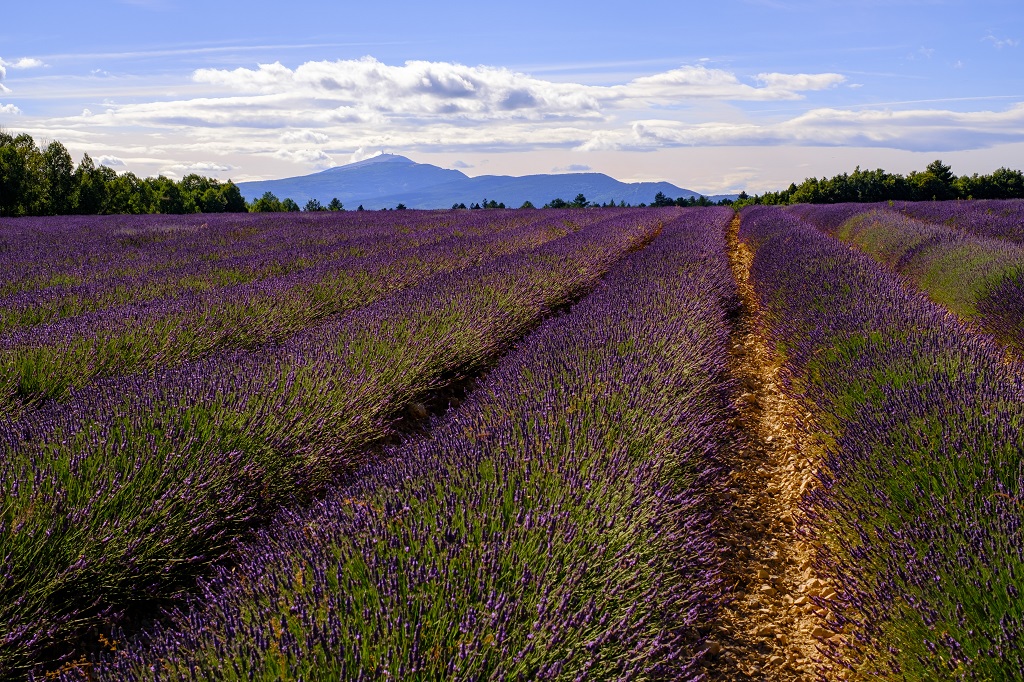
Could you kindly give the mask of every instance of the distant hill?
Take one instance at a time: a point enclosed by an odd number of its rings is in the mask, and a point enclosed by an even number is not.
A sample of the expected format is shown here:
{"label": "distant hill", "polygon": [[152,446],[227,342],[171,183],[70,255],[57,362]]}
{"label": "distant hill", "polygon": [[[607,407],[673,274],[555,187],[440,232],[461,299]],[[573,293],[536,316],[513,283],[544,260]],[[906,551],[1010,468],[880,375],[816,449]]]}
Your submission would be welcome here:
{"label": "distant hill", "polygon": [[[408,207],[425,209],[448,208],[457,203],[472,204],[494,199],[514,209],[528,200],[538,207],[558,197],[570,202],[580,192],[591,202],[625,201],[630,204],[651,203],[659,191],[672,198],[699,196],[698,192],[678,187],[666,182],[625,183],[600,173],[545,174],[522,176],[486,176],[470,177],[459,171],[418,163],[400,155],[384,154],[372,158],[308,175],[282,179],[237,183],[243,195],[250,202],[270,191],[280,199],[291,198],[301,206],[313,197],[325,205],[335,196],[349,209],[361,204],[367,209],[392,208],[401,202]],[[710,195],[709,199],[735,198],[735,195]]]}

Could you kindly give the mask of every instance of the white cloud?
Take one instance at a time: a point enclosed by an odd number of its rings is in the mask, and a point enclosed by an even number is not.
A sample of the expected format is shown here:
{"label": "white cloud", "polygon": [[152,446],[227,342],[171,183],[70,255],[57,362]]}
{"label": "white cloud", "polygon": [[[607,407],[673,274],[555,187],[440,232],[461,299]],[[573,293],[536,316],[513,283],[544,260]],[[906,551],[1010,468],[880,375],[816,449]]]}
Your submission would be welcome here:
{"label": "white cloud", "polygon": [[303,149],[297,151],[281,149],[273,153],[274,157],[281,160],[304,165],[320,169],[333,167],[335,164],[330,156],[321,150]]}
{"label": "white cloud", "polygon": [[548,119],[561,117],[574,119],[601,118],[603,112],[613,109],[704,99],[760,101],[803,98],[802,92],[830,88],[845,80],[840,74],[758,74],[755,86],[741,82],[735,74],[702,66],[686,66],[616,85],[600,86],[544,80],[500,67],[464,65],[446,62],[409,61],[400,66],[390,66],[370,57],[354,60],[307,62],[292,70],[278,62],[233,70],[199,69],[192,76],[197,83],[221,87],[249,98],[225,97],[220,102],[239,104],[258,101],[263,105],[302,102],[319,110],[334,109],[356,112],[364,119],[395,116],[474,120]]}
{"label": "white cloud", "polygon": [[180,173],[211,173],[231,171],[236,167],[229,164],[222,164],[211,162],[195,162],[187,164],[175,164],[169,167],[173,170]]}
{"label": "white cloud", "polygon": [[589,165],[581,164],[570,164],[563,167],[558,167],[552,168],[552,173],[564,173],[587,172],[592,170]]}
{"label": "white cloud", "polygon": [[461,160],[456,160],[452,165],[453,168],[460,169],[469,169],[474,167],[474,165]]}
{"label": "white cloud", "polygon": [[24,57],[18,59],[13,62],[4,62],[5,66],[14,69],[26,69],[37,68],[45,66],[44,62],[35,58]]}
{"label": "white cloud", "polygon": [[[632,111],[699,101],[801,99],[805,92],[834,87],[844,81],[843,75],[761,73],[746,83],[733,73],[700,65],[686,66],[615,85],[600,86],[544,80],[503,68],[420,61],[392,67],[369,57],[357,60],[305,63],[292,70],[278,63],[231,70],[201,69],[193,75],[206,93],[220,89],[222,94],[155,102],[109,103],[103,113],[84,110],[80,116],[50,121],[63,128],[82,126],[87,117],[89,131],[113,133],[130,128],[186,136],[200,144],[199,152],[258,154],[315,167],[327,167],[335,163],[321,148],[328,143],[337,148],[374,150],[419,147],[456,150],[471,147],[500,150],[577,146],[590,140],[595,130],[616,125]],[[355,160],[368,152],[356,151]]]}
{"label": "white cloud", "polygon": [[312,143],[315,144],[327,144],[330,140],[329,136],[323,133],[309,130],[291,130],[282,134],[280,139],[283,143],[290,144]]}
{"label": "white cloud", "polygon": [[116,167],[122,167],[126,166],[125,161],[118,157],[110,155],[102,155],[96,159],[96,163],[101,166]]}
{"label": "white cloud", "polygon": [[805,74],[759,73],[753,80],[759,85],[753,86],[742,83],[736,75],[720,69],[709,69],[703,66],[685,66],[656,75],[637,78],[622,86],[614,86],[613,90],[623,94],[626,101],[698,99],[711,99],[733,101],[758,101],[803,99],[801,92],[825,90],[845,82],[845,77],[835,73]]}
{"label": "white cloud", "polygon": [[[43,62],[34,58],[23,57],[11,62],[5,60],[0,57],[0,81],[6,78],[8,68],[13,69],[23,69],[34,68],[44,66]],[[0,83],[0,94],[4,94],[13,92],[1,82]]]}
{"label": "white cloud", "polygon": [[1001,39],[990,33],[981,40],[989,42],[997,49],[1001,49],[1005,47],[1015,47],[1020,44],[1018,40],[1007,38]]}
{"label": "white cloud", "polygon": [[672,120],[645,120],[633,122],[630,128],[596,133],[578,148],[583,151],[626,149],[640,150],[676,146],[728,146],[742,145],[765,146],[839,146],[880,147],[914,151],[946,151],[984,148],[995,144],[1024,141],[1024,103],[1020,103],[1003,112],[960,112],[941,110],[864,110],[814,109],[789,120],[773,123],[717,123],[687,124]]}
{"label": "white cloud", "polygon": [[368,151],[363,147],[358,147],[350,157],[349,163],[354,163],[381,155],[383,152],[380,150]]}
{"label": "white cloud", "polygon": [[18,115],[22,112],[18,107],[12,104],[0,104],[0,114]]}
{"label": "white cloud", "polygon": [[104,117],[102,121],[93,121],[93,125],[123,126],[140,125],[202,128],[235,127],[257,128],[278,130],[283,127],[308,126],[319,127],[360,122],[373,122],[371,118],[362,116],[352,108],[343,106],[330,107],[316,101],[282,95],[210,98],[130,104],[110,107],[103,115],[84,114]]}
{"label": "white cloud", "polygon": [[[871,147],[915,151],[976,150],[1007,142],[1024,142],[1024,103],[1003,111],[960,112],[919,107],[946,106],[937,102],[894,102],[860,110],[802,107],[792,113],[734,106],[735,101],[799,100],[831,88],[860,88],[837,73],[765,73],[747,76],[703,65],[684,66],[608,85],[550,81],[503,68],[420,61],[392,67],[369,57],[359,60],[306,63],[292,69],[275,62],[248,69],[195,71],[193,89],[203,96],[190,96],[187,89],[170,101],[103,104],[103,110],[62,118],[19,118],[20,129],[36,136],[118,154],[126,165],[183,174],[233,171],[235,179],[273,173],[288,165],[317,169],[368,158],[385,151],[445,154],[448,159],[468,159],[480,167],[488,153],[562,150],[563,156],[544,163],[569,173],[586,170],[593,157],[580,159],[568,151],[652,150],[685,147]],[[5,105],[0,113],[20,113],[14,105]],[[919,108],[892,111],[882,106]],[[355,150],[349,158],[336,150]]]}

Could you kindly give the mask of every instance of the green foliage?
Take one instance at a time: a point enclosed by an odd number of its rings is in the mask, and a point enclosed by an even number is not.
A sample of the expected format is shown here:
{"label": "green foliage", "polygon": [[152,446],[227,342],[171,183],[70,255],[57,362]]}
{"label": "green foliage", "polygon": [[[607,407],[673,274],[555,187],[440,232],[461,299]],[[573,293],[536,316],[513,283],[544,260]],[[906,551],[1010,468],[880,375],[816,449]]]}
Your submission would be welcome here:
{"label": "green foliage", "polygon": [[45,201],[45,186],[42,181],[45,163],[44,158],[29,135],[23,134],[14,137],[6,133],[0,133],[0,214],[13,216],[39,214]]}
{"label": "green foliage", "polygon": [[907,176],[882,170],[861,170],[859,166],[851,173],[844,173],[828,178],[807,178],[799,185],[792,183],[784,190],[752,196],[742,193],[734,204],[738,209],[748,205],[822,204],[855,202],[872,203],[890,201],[921,201],[963,199],[1001,199],[1024,198],[1024,175],[1021,171],[1001,168],[989,175],[955,176],[950,167],[938,159],[927,165],[923,172],[913,171]]}
{"label": "green foliage", "polygon": [[[688,197],[681,197],[673,200],[662,192],[658,192],[650,206],[655,207],[669,207],[673,206],[684,207],[694,207],[696,206],[705,207],[717,205],[733,205],[732,201],[728,199],[724,199],[716,203],[702,195],[698,196],[692,195]],[[614,202],[610,205],[614,206]]]}
{"label": "green foliage", "polygon": [[326,210],[333,211],[340,211],[344,210],[342,202],[335,196],[329,203]]}
{"label": "green foliage", "polygon": [[282,204],[278,197],[271,192],[267,191],[249,207],[251,212],[283,212]]}
{"label": "green foliage", "polygon": [[43,169],[47,191],[47,213],[53,215],[67,215],[74,210],[76,202],[76,189],[73,175],[74,169],[72,158],[66,148],[59,142],[55,142],[49,144],[43,154]]}
{"label": "green foliage", "polygon": [[92,214],[132,214],[155,213],[176,214],[202,212],[246,212],[247,205],[237,186],[229,180],[225,183],[191,173],[178,182],[162,177],[141,179],[132,173],[118,174],[108,166],[97,166],[87,153],[75,168],[70,154],[62,143],[54,141],[41,150],[30,135],[24,134],[14,136],[0,130],[0,216]]}
{"label": "green foliage", "polygon": [[675,201],[667,196],[662,192],[659,191],[655,196],[654,200],[651,205],[655,207],[666,207],[675,205]]}

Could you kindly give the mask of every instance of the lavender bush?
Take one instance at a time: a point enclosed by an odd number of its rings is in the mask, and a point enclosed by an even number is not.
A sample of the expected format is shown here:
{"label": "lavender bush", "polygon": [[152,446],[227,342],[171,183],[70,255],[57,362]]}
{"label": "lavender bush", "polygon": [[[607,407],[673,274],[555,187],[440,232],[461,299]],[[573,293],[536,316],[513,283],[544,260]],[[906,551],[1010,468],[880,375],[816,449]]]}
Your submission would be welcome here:
{"label": "lavender bush", "polygon": [[845,242],[852,244],[889,268],[907,277],[933,300],[990,334],[1019,355],[1024,354],[1024,330],[1019,312],[1024,309],[1024,247],[997,239],[980,237],[946,226],[923,222],[889,210],[867,210],[839,223],[836,215],[848,215],[848,207],[838,206],[804,207],[796,212],[805,219]]}
{"label": "lavender bush", "polygon": [[[720,575],[725,546],[717,534],[722,511],[717,493],[727,480],[716,453],[730,442],[727,313],[737,295],[724,252],[724,229],[730,210],[690,210],[647,249],[632,256],[569,314],[548,321],[495,369],[462,407],[436,426],[431,437],[408,442],[306,511],[286,513],[240,552],[240,564],[219,570],[167,624],[86,669],[91,680],[280,679],[697,679],[703,649],[701,630],[716,614],[725,590]],[[82,679],[83,668],[65,672],[64,679]]]}
{"label": "lavender bush", "polygon": [[895,202],[893,208],[909,216],[930,222],[941,224],[981,237],[997,238],[1024,245],[1024,200],[1017,200],[989,200],[926,202]]}
{"label": "lavender bush", "polygon": [[391,422],[409,403],[477,369],[502,353],[549,311],[583,293],[624,254],[648,242],[671,212],[635,210],[615,213],[579,231],[524,252],[494,258],[478,266],[439,275],[341,319],[307,330],[282,344],[247,353],[235,351],[154,373],[103,380],[0,427],[0,670],[9,674],[47,656],[48,649],[81,636],[88,627],[115,619],[132,604],[172,596],[191,575],[219,558],[251,523],[287,503],[294,503],[360,463],[365,445],[388,434]]}
{"label": "lavender bush", "polygon": [[[405,243],[391,234],[348,242],[345,254],[293,273],[246,284],[181,294],[174,298],[117,305],[43,325],[32,326],[0,336],[0,415],[13,417],[27,405],[64,396],[69,388],[82,386],[99,377],[144,371],[207,355],[222,348],[254,348],[269,342],[278,342],[310,326],[436,274],[462,268],[502,254],[533,247],[567,233],[564,217],[549,217],[533,223],[496,216],[490,221],[466,219]],[[396,223],[390,222],[386,231],[378,227],[378,233],[393,233]]]}
{"label": "lavender bush", "polygon": [[1024,563],[1024,389],[1020,373],[1002,363],[998,349],[922,296],[908,291],[900,277],[779,208],[745,209],[740,235],[756,247],[752,274],[773,335],[808,402],[816,407],[828,446],[817,486],[803,501],[820,548],[816,567],[838,590],[832,630],[847,633],[848,650],[833,652],[837,666],[852,668],[862,676],[917,680],[1024,680],[1024,602],[1020,594]]}

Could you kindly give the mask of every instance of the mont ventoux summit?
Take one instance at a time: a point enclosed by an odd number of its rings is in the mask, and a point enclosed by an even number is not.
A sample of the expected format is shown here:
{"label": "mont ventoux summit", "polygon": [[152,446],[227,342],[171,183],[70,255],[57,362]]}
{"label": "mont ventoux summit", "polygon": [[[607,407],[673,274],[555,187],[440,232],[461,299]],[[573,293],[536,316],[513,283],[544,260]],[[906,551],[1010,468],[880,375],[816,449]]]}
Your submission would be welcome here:
{"label": "mont ventoux summit", "polygon": [[[470,177],[459,171],[415,162],[403,156],[385,153],[365,160],[299,177],[237,183],[246,200],[253,201],[269,191],[281,199],[290,198],[302,205],[310,199],[316,199],[325,205],[336,196],[348,209],[361,205],[367,209],[393,208],[400,202],[409,208],[428,209],[449,208],[454,204],[496,200],[511,208],[520,207],[526,200],[539,207],[558,197],[570,201],[580,192],[591,202],[600,203],[624,201],[629,204],[650,203],[659,191],[672,198],[699,196],[699,193],[664,182],[625,183],[600,173],[543,174],[523,176],[486,176]],[[708,199],[735,198],[735,195],[710,195]]]}

